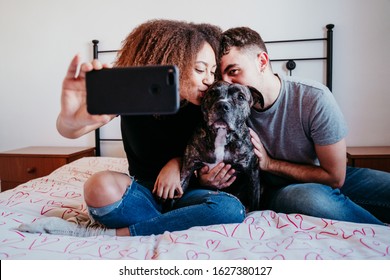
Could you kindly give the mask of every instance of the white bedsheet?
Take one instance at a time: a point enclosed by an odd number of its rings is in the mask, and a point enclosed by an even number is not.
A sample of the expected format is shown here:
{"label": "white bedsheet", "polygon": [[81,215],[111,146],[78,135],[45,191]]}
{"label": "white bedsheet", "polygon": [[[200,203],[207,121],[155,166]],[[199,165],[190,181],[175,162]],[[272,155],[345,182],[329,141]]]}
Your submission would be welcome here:
{"label": "white bedsheet", "polygon": [[108,169],[127,173],[127,161],[121,158],[91,157],[78,160],[60,168],[48,176],[33,180],[0,194],[0,259],[107,259],[111,260],[124,259],[178,259],[183,260],[234,259],[258,259],[275,260],[290,259],[297,260],[346,259],[390,259],[390,227],[383,226],[335,221],[296,214],[287,215],[270,211],[251,212],[242,224],[218,225],[192,228],[188,230],[141,237],[113,237],[103,236],[84,238],[43,234],[30,234],[14,230],[21,223],[29,223],[44,216],[56,216],[73,221],[84,223],[89,219],[83,199],[82,186],[86,179],[95,172]]}

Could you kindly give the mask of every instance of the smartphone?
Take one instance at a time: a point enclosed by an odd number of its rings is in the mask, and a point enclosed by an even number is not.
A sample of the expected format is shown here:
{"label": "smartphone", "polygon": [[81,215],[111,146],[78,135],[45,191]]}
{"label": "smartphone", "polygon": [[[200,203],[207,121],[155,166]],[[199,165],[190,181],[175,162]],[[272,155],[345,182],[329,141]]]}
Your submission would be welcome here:
{"label": "smartphone", "polygon": [[102,69],[103,70],[94,70],[86,73],[86,83],[87,95],[86,99],[87,107],[87,111],[92,114],[142,115],[163,114],[173,114],[177,112],[179,108],[180,99],[179,94],[179,72],[177,67],[173,65],[160,65],[156,66],[144,66]]}

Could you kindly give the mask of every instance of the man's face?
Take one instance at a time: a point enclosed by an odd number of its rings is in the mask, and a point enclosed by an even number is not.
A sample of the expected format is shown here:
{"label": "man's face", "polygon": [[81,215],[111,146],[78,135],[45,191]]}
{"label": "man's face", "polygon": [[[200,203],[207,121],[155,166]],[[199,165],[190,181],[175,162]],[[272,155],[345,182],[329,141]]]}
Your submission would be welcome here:
{"label": "man's face", "polygon": [[236,47],[232,47],[227,55],[222,56],[220,63],[220,67],[223,80],[232,83],[237,83],[252,86],[257,88],[259,86],[260,66],[258,56],[256,52],[252,50],[247,50],[239,49]]}

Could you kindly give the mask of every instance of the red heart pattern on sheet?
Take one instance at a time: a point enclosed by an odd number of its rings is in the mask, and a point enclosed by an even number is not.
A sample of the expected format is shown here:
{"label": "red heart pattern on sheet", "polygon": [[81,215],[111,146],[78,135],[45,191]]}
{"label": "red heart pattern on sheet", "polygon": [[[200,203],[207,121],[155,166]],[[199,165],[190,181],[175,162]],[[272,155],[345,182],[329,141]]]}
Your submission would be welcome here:
{"label": "red heart pattern on sheet", "polygon": [[360,243],[367,248],[376,253],[376,257],[380,257],[381,256],[385,257],[386,256],[390,258],[390,245],[382,244],[384,243],[380,242],[370,239],[366,238],[362,238],[361,240],[360,238]]}
{"label": "red heart pattern on sheet", "polygon": [[169,251],[168,250],[164,248],[162,249],[152,250],[148,250],[145,256],[145,260],[152,259],[150,260],[158,259],[161,257],[159,256],[165,254]]}
{"label": "red heart pattern on sheet", "polygon": [[[130,247],[132,248],[121,250],[119,252],[120,256],[126,258],[132,258],[134,254],[138,253],[138,252],[137,248],[133,247]],[[135,259],[135,256],[134,257]]]}
{"label": "red heart pattern on sheet", "polygon": [[211,250],[214,251],[218,248],[221,243],[221,241],[219,240],[212,240],[210,239],[206,241],[206,247]]}
{"label": "red heart pattern on sheet", "polygon": [[[67,219],[86,213],[82,197],[82,182],[96,171],[110,168],[127,173],[127,166],[123,166],[123,160],[99,158],[94,160],[84,159],[74,165],[67,166],[53,175],[26,183],[12,190],[0,193],[0,258],[31,259],[41,258],[56,259],[177,259],[199,260],[220,259],[255,259],[259,260],[306,259],[310,260],[333,259],[390,259],[390,227],[357,224],[310,217],[305,215],[276,213],[272,211],[258,211],[249,213],[243,223],[195,227],[187,230],[148,236],[123,238],[102,236],[83,238],[55,235],[23,233],[14,229],[21,223],[29,223],[45,215],[58,216],[65,215]],[[118,162],[122,162],[119,167]]]}
{"label": "red heart pattern on sheet", "polygon": [[212,232],[219,234],[223,236],[228,237],[229,235],[225,225],[212,225],[214,226],[207,227],[206,230]]}
{"label": "red heart pattern on sheet", "polygon": [[330,246],[329,248],[334,252],[339,255],[343,258],[347,257],[348,255],[353,254],[354,250],[351,248],[337,248],[334,246]]}
{"label": "red heart pattern on sheet", "polygon": [[116,252],[119,247],[119,245],[115,244],[116,245],[106,244],[105,245],[101,245],[98,250],[99,253],[99,257],[103,257],[108,255],[113,252]]}
{"label": "red heart pattern on sheet", "polygon": [[303,230],[311,230],[315,228],[316,228],[316,226],[312,226],[308,225],[305,220],[303,215],[297,214],[293,215],[287,215],[287,219],[297,228]]}
{"label": "red heart pattern on sheet", "polygon": [[45,248],[46,246],[48,249],[48,250],[52,249],[52,244],[55,244],[60,242],[60,238],[59,237],[45,236],[46,237],[41,236],[43,237],[34,240],[30,246],[29,249],[34,250],[38,248],[41,250]]}
{"label": "red heart pattern on sheet", "polygon": [[190,250],[186,252],[187,261],[188,260],[208,260],[210,259],[210,255],[207,253],[202,252],[198,252],[194,250]]}

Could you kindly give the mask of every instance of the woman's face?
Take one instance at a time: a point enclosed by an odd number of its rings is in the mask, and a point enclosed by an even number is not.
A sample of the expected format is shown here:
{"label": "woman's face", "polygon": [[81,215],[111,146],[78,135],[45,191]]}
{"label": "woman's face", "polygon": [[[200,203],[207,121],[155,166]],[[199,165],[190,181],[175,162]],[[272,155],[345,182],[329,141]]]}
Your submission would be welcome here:
{"label": "woman's face", "polygon": [[200,105],[203,97],[205,93],[209,87],[214,81],[216,68],[216,61],[215,54],[212,48],[208,43],[204,43],[204,44],[198,53],[192,70],[191,71],[190,77],[189,81],[184,81],[184,87],[180,91],[180,97],[196,105]]}

